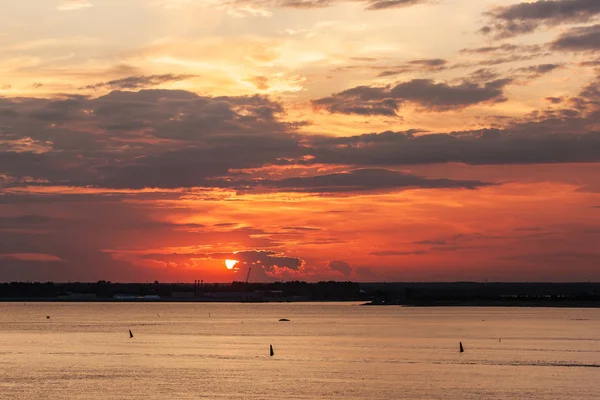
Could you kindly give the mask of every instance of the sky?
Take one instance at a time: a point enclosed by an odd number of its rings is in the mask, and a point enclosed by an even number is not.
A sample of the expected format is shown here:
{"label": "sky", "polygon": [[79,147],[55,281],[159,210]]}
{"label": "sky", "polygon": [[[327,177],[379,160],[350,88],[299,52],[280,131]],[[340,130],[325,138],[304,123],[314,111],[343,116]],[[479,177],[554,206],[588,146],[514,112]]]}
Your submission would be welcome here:
{"label": "sky", "polygon": [[600,281],[600,2],[596,0],[555,0],[528,2],[505,0],[24,0],[5,2],[0,19],[0,281],[30,281],[219,282],[244,281],[249,272],[252,283],[285,280],[422,281]]}

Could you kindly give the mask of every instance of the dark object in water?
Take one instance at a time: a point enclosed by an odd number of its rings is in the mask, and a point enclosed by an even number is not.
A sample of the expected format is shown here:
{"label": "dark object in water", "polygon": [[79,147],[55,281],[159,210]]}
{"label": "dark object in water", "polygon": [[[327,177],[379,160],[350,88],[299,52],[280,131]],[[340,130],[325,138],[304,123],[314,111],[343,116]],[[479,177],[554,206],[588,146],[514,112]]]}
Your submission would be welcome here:
{"label": "dark object in water", "polygon": [[461,354],[463,351],[464,353],[464,349],[462,343],[463,342],[459,342],[459,346]]}
{"label": "dark object in water", "polygon": [[50,319],[50,316],[48,315],[47,314],[46,319]]}
{"label": "dark object in water", "polygon": [[270,345],[270,356],[274,356],[274,353],[272,345]]}
{"label": "dark object in water", "polygon": [[129,330],[130,339],[131,338],[133,338],[133,335],[131,330]]}
{"label": "dark object in water", "polygon": [[286,318],[282,318],[278,320],[281,322],[289,322],[290,320]]}

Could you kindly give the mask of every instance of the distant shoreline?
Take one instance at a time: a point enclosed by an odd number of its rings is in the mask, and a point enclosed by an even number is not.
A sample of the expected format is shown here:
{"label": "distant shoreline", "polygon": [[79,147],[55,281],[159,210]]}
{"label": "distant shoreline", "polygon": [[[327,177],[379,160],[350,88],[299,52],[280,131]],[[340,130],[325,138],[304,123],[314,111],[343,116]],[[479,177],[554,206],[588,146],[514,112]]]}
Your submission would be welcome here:
{"label": "distant shoreline", "polygon": [[424,308],[473,307],[477,307],[536,308],[600,308],[600,302],[595,301],[591,302],[579,301],[540,302],[518,301],[496,302],[442,302],[402,303],[387,303],[370,301],[361,303],[360,300],[286,300],[245,301],[225,300],[189,299],[154,299],[150,300],[144,299],[102,299],[76,300],[49,298],[0,298],[0,303],[137,303],[194,303],[213,304],[218,303],[222,304],[226,303],[233,304],[258,304],[309,303],[359,303],[360,306],[378,307],[392,307],[390,306],[413,308]]}
{"label": "distant shoreline", "polygon": [[77,300],[66,299],[30,298],[0,298],[0,303],[19,303],[17,302],[33,303],[37,302],[42,303],[241,303],[252,303],[256,304],[265,303],[324,303],[347,302],[360,303],[362,300],[280,300],[249,301],[227,300],[211,300],[201,299],[197,300],[193,299],[155,299],[151,300],[143,299],[100,299],[102,298],[85,300],[81,299]]}
{"label": "distant shoreline", "polygon": [[591,302],[568,301],[556,302],[540,302],[518,301],[509,301],[505,302],[434,302],[412,303],[406,303],[402,304],[398,303],[390,303],[368,302],[361,304],[363,306],[381,306],[386,307],[390,306],[411,307],[511,307],[534,308],[600,308],[600,302],[595,301]]}
{"label": "distant shoreline", "polygon": [[265,283],[234,282],[230,284],[209,284],[197,280],[193,283],[114,283],[106,281],[90,282],[56,283],[13,282],[0,284],[0,302],[57,302],[156,303],[295,303],[318,302],[357,302],[370,306],[443,307],[541,307],[564,308],[600,308],[600,283],[485,283],[463,282],[435,283],[365,283],[332,281],[312,283],[297,281]]}

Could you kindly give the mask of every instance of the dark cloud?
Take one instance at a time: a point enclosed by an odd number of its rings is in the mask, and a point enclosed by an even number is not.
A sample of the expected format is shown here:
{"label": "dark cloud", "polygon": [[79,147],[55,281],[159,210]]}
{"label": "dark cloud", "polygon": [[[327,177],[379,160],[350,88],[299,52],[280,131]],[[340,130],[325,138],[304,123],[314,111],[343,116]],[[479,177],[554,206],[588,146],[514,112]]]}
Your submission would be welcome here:
{"label": "dark cloud", "polygon": [[511,63],[526,61],[550,55],[551,53],[547,47],[542,45],[526,45],[506,43],[501,45],[466,48],[460,50],[460,54],[465,54],[470,56],[471,61],[454,64],[451,68],[488,67]]}
{"label": "dark cloud", "polygon": [[314,106],[323,108],[332,113],[394,116],[401,105],[405,103],[412,103],[424,110],[439,112],[463,108],[484,102],[501,102],[506,100],[503,95],[503,88],[510,83],[511,79],[500,79],[480,84],[466,81],[457,85],[452,85],[445,83],[438,83],[428,79],[414,79],[407,82],[400,83],[392,87],[382,87],[360,86],[335,94],[331,96],[313,101]]}
{"label": "dark cloud", "polygon": [[16,99],[0,98],[0,108],[15,111],[4,116],[0,123],[10,125],[10,129],[0,131],[0,174],[14,184],[39,181],[54,184],[86,185],[135,188],[148,186],[171,187],[208,185],[205,179],[225,174],[231,168],[248,168],[276,162],[281,158],[298,156],[301,148],[294,134],[295,126],[280,120],[283,109],[280,104],[259,96],[225,97],[206,97],[183,91],[163,90],[143,90],[138,92],[113,92],[101,97],[68,96],[62,99]]}
{"label": "dark cloud", "polygon": [[564,98],[562,97],[558,97],[548,96],[550,97],[546,97],[545,100],[553,104],[559,104],[564,101]]}
{"label": "dark cloud", "polygon": [[494,80],[500,77],[500,75],[496,72],[492,70],[486,68],[482,68],[473,72],[469,75],[469,79],[474,82],[484,82]]}
{"label": "dark cloud", "polygon": [[359,61],[362,63],[356,64],[350,64],[338,67],[333,70],[336,72],[343,72],[356,70],[373,71],[378,72],[377,77],[385,77],[398,75],[406,73],[435,73],[450,68],[448,61],[440,58],[424,59],[416,59],[393,63],[388,63],[386,59],[355,57],[349,57],[353,61]]}
{"label": "dark cloud", "polygon": [[[314,163],[372,166],[382,166],[457,162],[475,165],[494,164],[518,164],[580,162],[600,162],[600,133],[594,132],[578,134],[543,132],[552,129],[561,133],[564,125],[571,125],[570,121],[578,118],[564,117],[525,122],[503,130],[497,129],[457,132],[449,134],[430,134],[418,136],[401,132],[389,132],[361,135],[350,138],[321,138],[319,143],[312,151]],[[395,184],[399,186],[405,177],[383,174],[382,178],[365,184],[371,186]],[[427,182],[422,182],[423,187],[427,187]],[[291,186],[297,181],[287,182]],[[463,181],[462,186],[468,186]],[[351,178],[343,177],[346,181]]]}
{"label": "dark cloud", "polygon": [[460,53],[467,54],[480,54],[487,55],[491,53],[508,53],[517,52],[521,53],[526,52],[537,52],[543,49],[541,45],[521,45],[505,43],[505,44],[494,46],[487,46],[472,48],[465,48],[459,51]]}
{"label": "dark cloud", "polygon": [[564,66],[561,64],[553,64],[549,63],[547,64],[543,64],[524,67],[516,69],[515,72],[523,74],[524,77],[528,79],[535,79]]}
{"label": "dark cloud", "polygon": [[385,9],[402,7],[424,3],[426,2],[422,0],[369,0],[367,8],[369,10],[380,10]]}
{"label": "dark cloud", "polygon": [[[268,0],[266,1],[258,2],[267,5],[272,5],[285,8],[308,9],[329,7],[336,3],[342,2],[347,0]],[[431,0],[352,0],[354,1],[364,3],[367,10],[380,10],[404,7],[420,4],[425,4],[431,2]],[[237,3],[242,4],[256,2],[256,0],[238,0]]]}
{"label": "dark cloud", "polygon": [[369,280],[373,279],[377,277],[377,275],[371,268],[365,267],[357,267],[356,270],[356,274],[360,276],[363,279]]}
{"label": "dark cloud", "polygon": [[[302,135],[296,131],[297,123],[283,121],[284,111],[282,105],[263,96],[207,97],[184,91],[162,90],[144,90],[137,92],[116,91],[100,97],[68,96],[58,99],[0,98],[0,110],[12,110],[0,116],[0,124],[11,127],[0,131],[0,184],[5,190],[19,186],[73,186],[114,189],[167,188],[227,188],[242,192],[257,191],[295,191],[311,193],[344,193],[422,188],[477,188],[485,182],[434,180],[394,171],[390,167],[401,165],[458,162],[469,164],[525,164],[599,161],[600,81],[595,80],[583,88],[577,97],[563,99],[561,107],[534,112],[518,120],[502,120],[502,129],[470,130],[446,133],[433,133],[414,130],[403,132],[384,132],[345,137]],[[480,84],[468,83],[453,85],[425,80],[412,80],[395,86],[379,87],[356,87],[315,102],[333,112],[362,109],[373,114],[394,115],[400,104],[409,103],[434,111],[459,108],[485,101],[500,101],[505,79]],[[3,204],[62,201],[72,203],[117,196],[122,199],[135,194],[106,192],[102,193],[23,195],[7,192],[0,199]],[[262,167],[281,167],[319,164],[340,166],[335,172],[279,177],[260,172]],[[539,73],[556,68],[554,64],[526,67],[521,73]],[[247,169],[258,169],[257,174],[249,173]]]}
{"label": "dark cloud", "polygon": [[308,9],[329,7],[333,1],[329,0],[281,0],[277,2],[278,6],[286,8]]}
{"label": "dark cloud", "polygon": [[345,276],[350,276],[352,272],[352,268],[350,266],[348,262],[339,260],[331,260],[333,261],[329,261],[328,265],[331,270],[336,271],[341,273]]}
{"label": "dark cloud", "polygon": [[596,60],[591,60],[580,62],[579,65],[585,67],[600,67],[600,59]]}
{"label": "dark cloud", "polygon": [[369,69],[385,69],[377,75],[380,77],[392,76],[410,72],[432,72],[441,71],[447,68],[448,61],[443,59],[435,58],[437,59],[418,59],[409,61],[392,67],[388,66],[369,66]]}
{"label": "dark cloud", "polygon": [[532,32],[541,26],[553,26],[566,23],[579,23],[594,20],[600,13],[600,3],[596,0],[540,0],[533,2],[524,2],[508,6],[498,7],[486,13],[490,20],[490,24],[480,29],[483,34],[492,34],[497,38],[504,38],[511,37]]}
{"label": "dark cloud", "polygon": [[425,253],[427,252],[418,250],[419,251],[400,251],[391,250],[387,251],[378,251],[369,253],[369,255],[380,257],[393,256],[399,256],[416,255],[420,255],[427,254]]}
{"label": "dark cloud", "polygon": [[297,271],[307,263],[300,258],[287,256],[279,252],[264,250],[249,250],[247,251],[241,251],[233,253],[182,253],[160,254],[147,254],[142,256],[143,259],[148,259],[183,264],[188,262],[192,259],[204,259],[225,260],[229,259],[238,261],[238,269],[240,266],[261,268],[267,273],[271,273],[280,268],[290,270]]}
{"label": "dark cloud", "polygon": [[261,186],[276,188],[281,191],[321,193],[343,193],[367,191],[388,190],[408,188],[461,188],[474,189],[488,184],[477,181],[466,181],[443,179],[430,179],[408,174],[377,168],[371,169],[360,169],[347,172],[307,177],[301,177],[289,178],[277,181],[262,181]]}
{"label": "dark cloud", "polygon": [[[592,26],[580,27],[573,28],[564,33],[557,39],[551,43],[551,48],[555,50],[579,52],[586,51],[600,51],[600,23]],[[596,3],[600,6],[600,1]]]}
{"label": "dark cloud", "polygon": [[283,227],[281,228],[285,230],[300,231],[320,231],[323,229],[314,227],[298,226],[300,227]]}
{"label": "dark cloud", "polygon": [[158,86],[164,83],[184,80],[196,77],[196,75],[187,75],[165,74],[160,75],[145,75],[133,76],[85,86],[79,89],[96,89],[103,88],[113,90],[125,89],[126,90],[137,89]]}
{"label": "dark cloud", "polygon": [[40,215],[19,215],[21,216],[9,217],[0,217],[0,228],[13,227],[20,227],[24,226],[38,225],[46,223],[52,221],[53,219],[49,217]]}

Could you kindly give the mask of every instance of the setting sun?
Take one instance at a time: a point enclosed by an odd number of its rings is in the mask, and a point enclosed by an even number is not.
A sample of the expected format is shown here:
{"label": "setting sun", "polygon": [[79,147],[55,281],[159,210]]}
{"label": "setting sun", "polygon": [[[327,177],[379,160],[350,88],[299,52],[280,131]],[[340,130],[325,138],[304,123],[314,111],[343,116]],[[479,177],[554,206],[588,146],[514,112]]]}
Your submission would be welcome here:
{"label": "setting sun", "polygon": [[237,260],[231,260],[227,259],[226,261],[225,259],[225,265],[227,268],[228,269],[233,269],[234,267],[238,262]]}

